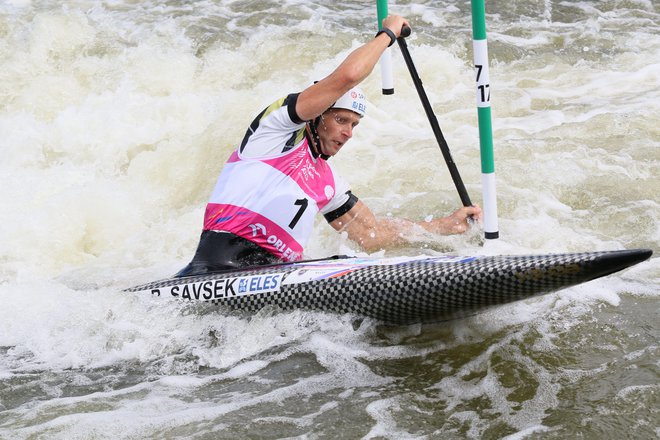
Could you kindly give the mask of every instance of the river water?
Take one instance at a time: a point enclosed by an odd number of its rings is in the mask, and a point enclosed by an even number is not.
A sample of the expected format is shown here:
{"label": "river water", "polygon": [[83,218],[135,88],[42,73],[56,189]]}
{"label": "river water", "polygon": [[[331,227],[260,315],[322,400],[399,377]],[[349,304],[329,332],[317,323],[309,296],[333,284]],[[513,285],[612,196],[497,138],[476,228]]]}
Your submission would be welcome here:
{"label": "river water", "polygon": [[[204,207],[219,170],[254,116],[268,103],[326,75],[355,47],[373,37],[376,29],[376,2],[266,1],[5,0],[0,6],[0,183],[2,190],[0,241],[0,439],[280,438],[509,439],[657,439],[660,435],[658,368],[660,259],[656,258],[616,275],[465,319],[425,326],[387,327],[372,321],[323,313],[266,311],[250,318],[227,315],[212,308],[158,302],[121,292],[126,287],[169,276],[187,263],[197,243]],[[479,231],[375,255],[539,253],[644,248],[660,252],[660,12],[657,2],[641,0],[576,1],[516,0],[487,3],[500,240],[483,242]],[[460,203],[397,47],[392,53],[396,94],[382,97],[379,68],[364,83],[371,107],[352,140],[333,161],[354,190],[378,214],[420,219],[449,213]],[[392,2],[389,10],[409,17],[413,28],[408,47],[473,201],[481,201],[480,174],[469,2],[440,1]],[[319,219],[306,255],[311,259],[341,253],[365,255]]]}

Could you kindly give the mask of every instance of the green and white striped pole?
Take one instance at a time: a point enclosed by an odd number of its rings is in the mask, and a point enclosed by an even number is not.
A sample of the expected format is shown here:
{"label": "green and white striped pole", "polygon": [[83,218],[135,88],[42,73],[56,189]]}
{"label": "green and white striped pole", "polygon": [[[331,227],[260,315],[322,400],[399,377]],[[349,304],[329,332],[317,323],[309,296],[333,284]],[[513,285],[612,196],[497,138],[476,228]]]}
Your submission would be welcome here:
{"label": "green and white striped pole", "polygon": [[485,0],[471,0],[473,37],[474,61],[476,77],[477,107],[480,144],[484,222],[485,239],[495,239],[499,238],[496,195],[496,187],[494,167],[494,159],[490,99],[491,93],[489,75],[485,12]]}
{"label": "green and white striped pole", "polygon": [[[381,56],[380,62],[382,81],[382,93],[385,95],[390,95],[394,93],[391,50],[388,47]],[[377,0],[378,31],[382,28],[382,22],[388,15],[388,0]]]}

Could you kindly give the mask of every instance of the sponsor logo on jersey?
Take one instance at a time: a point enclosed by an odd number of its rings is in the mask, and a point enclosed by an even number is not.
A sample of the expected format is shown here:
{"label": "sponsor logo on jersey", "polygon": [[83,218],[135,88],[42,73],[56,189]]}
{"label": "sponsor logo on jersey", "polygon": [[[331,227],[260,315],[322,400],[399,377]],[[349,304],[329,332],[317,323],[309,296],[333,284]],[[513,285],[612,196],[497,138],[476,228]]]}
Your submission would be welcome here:
{"label": "sponsor logo on jersey", "polygon": [[256,237],[258,232],[261,232],[262,235],[266,235],[266,229],[264,225],[260,223],[255,223],[249,225],[252,231],[252,237]]}
{"label": "sponsor logo on jersey", "polygon": [[301,166],[299,170],[299,174],[304,181],[313,180],[317,178],[321,178],[321,175],[311,162],[307,162]]}
{"label": "sponsor logo on jersey", "polygon": [[330,185],[326,185],[324,189],[325,197],[326,195],[327,200],[331,200],[335,193],[334,188]]}
{"label": "sponsor logo on jersey", "polygon": [[[260,223],[249,224],[253,237],[264,236],[266,237],[266,242],[281,254],[281,258],[292,262],[298,260],[300,254],[292,250],[292,249],[275,234],[269,234],[266,227]],[[263,242],[263,239],[258,239],[258,242]]]}

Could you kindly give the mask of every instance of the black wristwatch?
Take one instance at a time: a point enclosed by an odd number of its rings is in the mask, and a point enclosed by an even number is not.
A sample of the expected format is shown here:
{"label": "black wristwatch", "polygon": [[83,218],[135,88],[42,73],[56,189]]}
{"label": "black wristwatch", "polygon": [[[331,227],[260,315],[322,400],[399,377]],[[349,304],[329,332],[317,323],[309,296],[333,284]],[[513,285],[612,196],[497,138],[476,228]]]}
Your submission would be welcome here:
{"label": "black wristwatch", "polygon": [[390,37],[391,41],[388,47],[392,46],[396,41],[396,37],[394,33],[390,29],[386,28],[382,28],[382,29],[378,31],[375,37],[377,37],[381,34],[384,33],[388,35]]}

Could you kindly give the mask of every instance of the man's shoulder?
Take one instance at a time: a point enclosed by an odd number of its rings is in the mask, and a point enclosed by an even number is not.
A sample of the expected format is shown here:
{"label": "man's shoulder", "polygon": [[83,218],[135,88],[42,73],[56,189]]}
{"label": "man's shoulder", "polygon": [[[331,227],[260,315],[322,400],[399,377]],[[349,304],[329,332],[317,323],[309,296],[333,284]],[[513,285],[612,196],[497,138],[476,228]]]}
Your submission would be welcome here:
{"label": "man's shoulder", "polygon": [[256,117],[246,132],[245,136],[239,148],[240,157],[261,158],[275,156],[286,152],[300,145],[304,140],[304,121],[300,121],[295,111],[295,105],[299,93],[292,93],[273,102]]}
{"label": "man's shoulder", "polygon": [[283,118],[288,117],[287,123],[288,122],[297,126],[305,123],[298,115],[296,111],[296,105],[298,97],[300,93],[291,93],[284,97],[280,98],[273,102],[263,111],[259,117],[260,122],[270,118]]}

